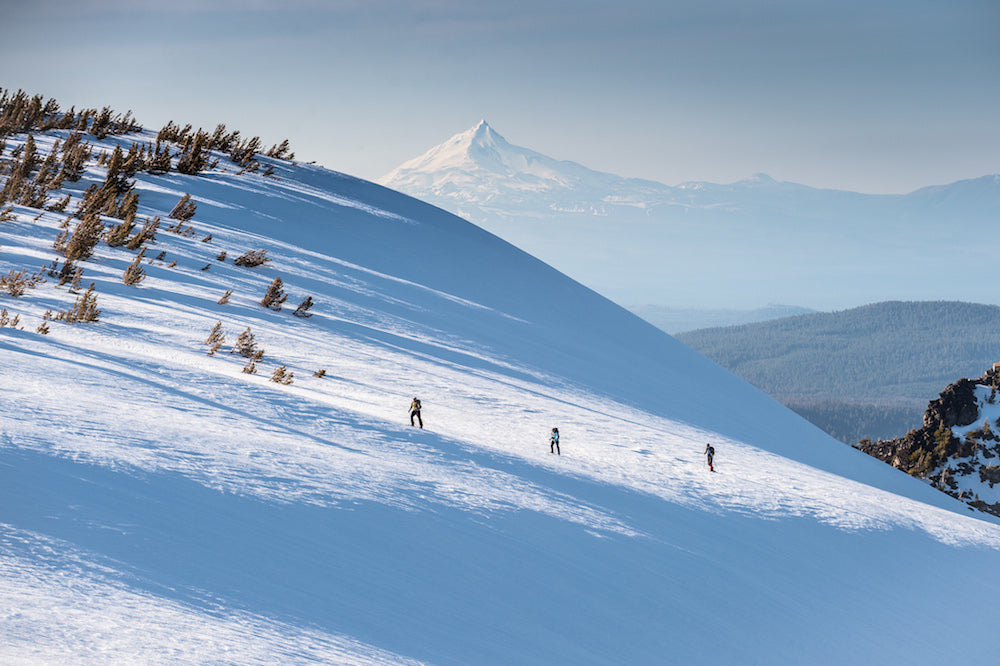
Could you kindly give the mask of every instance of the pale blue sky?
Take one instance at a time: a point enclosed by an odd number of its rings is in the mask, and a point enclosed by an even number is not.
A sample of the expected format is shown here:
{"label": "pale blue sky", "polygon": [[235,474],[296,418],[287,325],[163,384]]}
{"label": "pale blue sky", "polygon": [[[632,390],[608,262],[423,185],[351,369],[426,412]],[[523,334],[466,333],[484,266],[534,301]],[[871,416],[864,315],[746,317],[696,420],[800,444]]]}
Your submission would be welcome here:
{"label": "pale blue sky", "polygon": [[168,120],[211,128],[220,122],[271,143],[288,137],[298,157],[372,180],[484,118],[510,142],[596,169],[674,184],[689,180],[731,182],[758,172],[808,185],[872,192],[906,192],[924,186],[1000,172],[1000,7],[996,0],[695,0],[543,1],[483,2],[452,0],[253,1],[5,0],[0,11],[0,86],[44,94],[68,105],[133,109],[140,122],[155,130]]}

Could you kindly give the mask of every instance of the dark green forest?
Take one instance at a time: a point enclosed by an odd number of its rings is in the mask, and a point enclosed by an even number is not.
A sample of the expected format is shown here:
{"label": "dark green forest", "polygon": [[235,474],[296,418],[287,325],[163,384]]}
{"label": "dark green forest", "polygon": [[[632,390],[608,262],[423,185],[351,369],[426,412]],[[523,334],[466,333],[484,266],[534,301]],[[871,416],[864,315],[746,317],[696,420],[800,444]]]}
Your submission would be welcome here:
{"label": "dark green forest", "polygon": [[732,327],[706,329],[679,334],[675,337],[774,397],[840,440],[852,444],[864,438],[876,439],[902,436],[910,428],[920,427],[923,410],[948,385],[962,377],[978,377],[1000,359],[1000,306],[946,301],[922,302],[892,301],[831,313],[815,313]]}

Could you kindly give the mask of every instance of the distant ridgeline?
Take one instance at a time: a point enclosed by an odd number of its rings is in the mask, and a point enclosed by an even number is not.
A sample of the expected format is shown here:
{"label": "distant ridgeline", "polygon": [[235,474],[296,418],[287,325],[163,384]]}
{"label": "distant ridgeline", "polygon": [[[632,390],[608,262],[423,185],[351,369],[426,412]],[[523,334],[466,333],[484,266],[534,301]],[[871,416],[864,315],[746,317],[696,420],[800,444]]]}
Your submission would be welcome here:
{"label": "distant ridgeline", "polygon": [[1000,482],[1000,416],[1000,362],[981,377],[971,380],[963,378],[947,387],[938,398],[930,402],[924,415],[922,427],[910,431],[902,438],[876,441],[862,440],[857,448],[911,475],[925,480],[936,488],[982,511],[1000,516],[1000,487],[993,487]]}
{"label": "distant ridgeline", "polygon": [[955,377],[975,375],[1000,358],[1000,310],[998,306],[958,302],[936,301],[932,302],[884,302],[838,312],[807,314],[745,325],[675,334],[676,338],[750,382],[841,441],[852,445],[863,439],[889,439],[901,435],[918,423],[928,400]]}

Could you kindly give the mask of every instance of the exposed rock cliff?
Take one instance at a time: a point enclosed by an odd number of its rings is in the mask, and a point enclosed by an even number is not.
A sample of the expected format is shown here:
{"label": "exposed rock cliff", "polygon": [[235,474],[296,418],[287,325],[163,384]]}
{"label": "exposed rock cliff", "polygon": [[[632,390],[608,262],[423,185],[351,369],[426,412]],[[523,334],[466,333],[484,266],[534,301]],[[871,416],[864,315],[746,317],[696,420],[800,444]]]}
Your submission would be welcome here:
{"label": "exposed rock cliff", "polygon": [[963,378],[947,387],[939,396],[928,404],[921,427],[910,431],[902,438],[875,441],[863,440],[857,448],[913,476],[924,479],[932,485],[980,510],[1000,516],[1000,440],[995,431],[1000,432],[1000,406],[997,394],[1000,383],[1000,369],[994,368],[975,380]]}

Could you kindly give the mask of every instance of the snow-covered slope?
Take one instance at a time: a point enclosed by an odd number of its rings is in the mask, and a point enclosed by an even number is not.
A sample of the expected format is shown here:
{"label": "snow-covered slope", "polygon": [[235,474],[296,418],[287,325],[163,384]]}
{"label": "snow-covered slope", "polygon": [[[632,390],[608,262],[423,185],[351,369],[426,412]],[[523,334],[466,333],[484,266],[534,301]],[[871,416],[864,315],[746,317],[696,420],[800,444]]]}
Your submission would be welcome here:
{"label": "snow-covered slope", "polygon": [[769,302],[794,303],[819,309],[837,309],[886,300],[957,300],[994,302],[992,287],[951,268],[957,263],[988,260],[989,251],[980,240],[991,233],[1000,204],[1000,175],[922,189],[907,195],[873,195],[822,189],[776,180],[762,173],[732,184],[690,182],[675,186],[594,171],[572,162],[559,161],[507,142],[483,121],[378,179],[380,183],[454,212],[525,249],[587,285],[627,305],[651,304],[693,308],[755,308]]}
{"label": "snow-covered slope", "polygon": [[[766,396],[628,312],[472,224],[399,193],[314,166],[273,161],[275,177],[240,173],[223,157],[219,168],[200,175],[137,176],[141,216],[165,215],[185,192],[198,204],[191,237],[159,231],[143,283],[129,287],[120,279],[134,253],[100,244],[82,279],[95,282],[101,320],[87,324],[51,322],[48,336],[35,332],[46,310],[62,311],[77,298],[51,281],[0,302],[24,328],[0,328],[0,661],[7,663],[433,663],[445,664],[878,663],[918,662],[989,663],[999,584],[987,574],[1000,555],[1000,526],[928,486],[831,439]],[[14,206],[16,220],[0,223],[0,275],[57,259],[51,247],[65,215]],[[265,352],[252,376],[229,347],[248,326]],[[258,301],[276,276],[290,295],[281,312],[262,308]],[[233,256],[264,248],[273,261],[256,269],[234,266]],[[229,344],[212,357],[203,342],[219,321]],[[422,399],[425,429],[410,427],[406,409],[414,395]],[[548,431],[557,425],[562,433],[562,456],[549,454]],[[290,314],[307,295],[317,301],[310,319]],[[295,373],[290,386],[267,379],[280,364]],[[73,193],[103,178],[103,168],[93,165]],[[718,473],[708,472],[701,452],[713,443]],[[59,131],[36,137],[43,155]]]}

